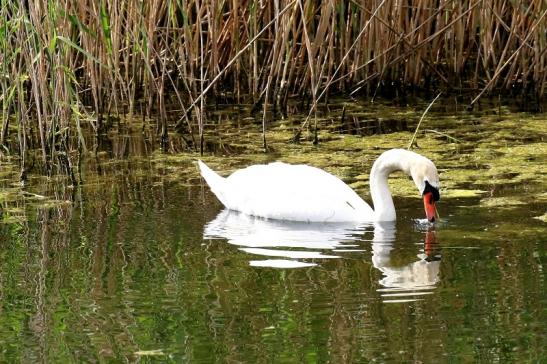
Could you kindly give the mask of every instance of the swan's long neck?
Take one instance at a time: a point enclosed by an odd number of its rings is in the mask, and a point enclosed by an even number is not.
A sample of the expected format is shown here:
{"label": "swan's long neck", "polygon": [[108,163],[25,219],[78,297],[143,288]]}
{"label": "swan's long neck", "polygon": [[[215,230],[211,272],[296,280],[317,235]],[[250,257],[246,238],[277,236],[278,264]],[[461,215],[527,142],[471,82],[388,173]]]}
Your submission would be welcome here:
{"label": "swan's long neck", "polygon": [[392,197],[388,185],[388,178],[389,174],[395,171],[401,170],[410,175],[410,166],[414,153],[399,149],[394,149],[384,153],[377,159],[373,165],[370,176],[370,188],[374,211],[374,217],[376,221],[392,221],[396,219],[396,213]]}

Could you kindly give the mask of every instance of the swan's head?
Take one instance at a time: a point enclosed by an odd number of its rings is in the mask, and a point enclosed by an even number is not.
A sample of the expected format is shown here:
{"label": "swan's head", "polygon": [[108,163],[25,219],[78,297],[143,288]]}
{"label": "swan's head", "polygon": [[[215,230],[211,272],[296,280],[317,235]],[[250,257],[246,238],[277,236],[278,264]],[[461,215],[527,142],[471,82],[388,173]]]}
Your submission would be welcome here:
{"label": "swan's head", "polygon": [[414,182],[423,197],[425,213],[428,221],[433,222],[435,221],[435,202],[440,200],[439,186],[439,179],[437,170],[433,162],[423,156],[419,156],[412,164],[410,171]]}

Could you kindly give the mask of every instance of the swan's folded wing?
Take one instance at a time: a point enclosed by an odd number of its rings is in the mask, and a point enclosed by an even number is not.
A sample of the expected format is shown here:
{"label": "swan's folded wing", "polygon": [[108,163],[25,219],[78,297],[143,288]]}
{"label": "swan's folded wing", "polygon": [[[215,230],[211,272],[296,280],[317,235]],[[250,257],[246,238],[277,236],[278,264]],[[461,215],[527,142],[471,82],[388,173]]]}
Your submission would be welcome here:
{"label": "swan's folded wing", "polygon": [[339,222],[346,221],[371,221],[373,217],[373,211],[353,190],[338,178],[324,171],[313,167],[302,165],[290,165],[278,162],[267,165],[256,165],[237,171],[226,179],[225,204],[228,208],[252,215],[276,219],[299,221]]}

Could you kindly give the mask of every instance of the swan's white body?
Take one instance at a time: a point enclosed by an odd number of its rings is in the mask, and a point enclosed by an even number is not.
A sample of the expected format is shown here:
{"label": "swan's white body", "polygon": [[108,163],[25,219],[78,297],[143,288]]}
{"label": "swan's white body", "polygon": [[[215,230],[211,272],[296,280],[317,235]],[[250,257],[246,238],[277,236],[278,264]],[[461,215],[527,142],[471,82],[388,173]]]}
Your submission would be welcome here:
{"label": "swan's white body", "polygon": [[237,171],[225,178],[220,176],[202,162],[198,161],[201,173],[215,195],[227,208],[251,215],[272,219],[317,222],[347,222],[354,221],[363,222],[396,220],[395,210],[387,182],[388,175],[395,170],[402,170],[411,175],[420,191],[424,191],[426,180],[437,188],[438,180],[436,168],[430,160],[416,153],[399,149],[394,149],[383,153],[374,164],[370,176],[371,194],[376,210],[374,210],[348,186],[338,178],[320,169],[305,165],[293,165],[277,162],[264,165],[255,165]]}

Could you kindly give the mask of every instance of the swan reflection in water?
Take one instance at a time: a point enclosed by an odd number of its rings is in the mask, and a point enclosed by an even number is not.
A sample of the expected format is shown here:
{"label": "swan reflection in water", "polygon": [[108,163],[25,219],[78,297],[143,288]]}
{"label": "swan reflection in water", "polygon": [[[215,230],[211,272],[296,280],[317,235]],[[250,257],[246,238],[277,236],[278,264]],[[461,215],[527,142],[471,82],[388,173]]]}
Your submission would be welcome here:
{"label": "swan reflection in water", "polygon": [[395,240],[395,229],[393,223],[375,223],[374,228],[374,237],[372,243],[372,260],[373,266],[383,273],[383,277],[378,281],[383,287],[379,289],[385,302],[397,302],[414,301],[417,299],[405,299],[408,295],[417,296],[431,294],[439,280],[439,274],[441,257],[440,252],[436,238],[436,232],[429,226],[425,232],[424,242],[423,247],[417,255],[419,259],[408,264],[400,266],[395,266],[392,262],[392,252],[394,249],[393,241]]}
{"label": "swan reflection in water", "polygon": [[[379,281],[383,298],[393,302],[406,301],[398,298],[408,295],[409,290],[413,291],[412,296],[431,293],[439,279],[440,254],[437,248],[435,231],[431,229],[426,230],[424,249],[419,249],[418,260],[402,266],[394,266],[391,259],[395,238],[395,226],[393,222],[370,223],[330,223],[326,224],[272,220],[258,218],[225,209],[213,220],[204,227],[204,239],[225,239],[231,244],[239,246],[241,250],[251,254],[267,257],[272,259],[251,260],[250,265],[255,266],[281,268],[297,268],[315,266],[319,260],[340,258],[345,255],[364,251],[362,242],[367,241],[371,242],[372,252],[372,265],[384,275]],[[372,233],[372,237],[366,236]]]}

